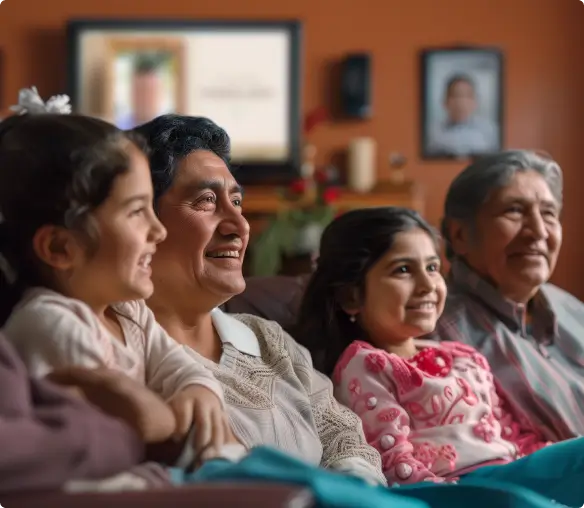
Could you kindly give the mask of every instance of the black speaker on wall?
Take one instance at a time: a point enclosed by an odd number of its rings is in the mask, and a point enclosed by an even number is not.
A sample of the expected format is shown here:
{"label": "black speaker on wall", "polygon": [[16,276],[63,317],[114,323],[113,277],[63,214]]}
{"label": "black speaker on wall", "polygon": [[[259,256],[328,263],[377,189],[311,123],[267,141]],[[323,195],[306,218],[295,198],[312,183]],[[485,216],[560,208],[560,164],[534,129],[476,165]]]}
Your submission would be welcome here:
{"label": "black speaker on wall", "polygon": [[346,117],[358,119],[363,119],[371,117],[372,113],[372,81],[371,74],[372,70],[371,61],[371,55],[367,53],[350,54],[345,57],[341,64],[341,97],[340,102],[342,115]]}

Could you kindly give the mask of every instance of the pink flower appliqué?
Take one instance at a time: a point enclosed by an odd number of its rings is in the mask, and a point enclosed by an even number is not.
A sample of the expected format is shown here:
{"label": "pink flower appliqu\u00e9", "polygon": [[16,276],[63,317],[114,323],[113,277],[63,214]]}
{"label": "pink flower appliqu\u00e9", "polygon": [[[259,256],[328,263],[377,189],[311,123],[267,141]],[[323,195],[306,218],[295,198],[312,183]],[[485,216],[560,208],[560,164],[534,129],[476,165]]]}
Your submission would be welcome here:
{"label": "pink flower appliqu\u00e9", "polygon": [[473,406],[478,402],[478,399],[469,383],[463,378],[457,377],[456,380],[457,384],[461,387],[462,391],[462,398],[468,405]]}
{"label": "pink flower appliqu\u00e9", "polygon": [[443,445],[438,451],[438,456],[442,459],[446,461],[449,465],[450,470],[453,471],[456,466],[456,460],[458,459],[458,455],[454,446],[450,445]]}
{"label": "pink flower appliqu\u00e9", "polygon": [[393,376],[397,384],[397,387],[400,394],[405,394],[423,385],[424,380],[420,370],[405,360],[393,354],[388,356],[393,372]]}
{"label": "pink flower appliqu\u00e9", "polygon": [[348,385],[348,389],[352,397],[358,396],[361,392],[361,384],[358,378],[352,378]]}
{"label": "pink flower appliqu\u00e9", "polygon": [[333,379],[335,384],[339,384],[341,381],[342,375],[344,371],[350,362],[353,358],[363,347],[363,343],[359,341],[355,341],[349,345],[342,354],[337,363],[334,369],[333,374]]}
{"label": "pink flower appliqu\u00e9", "polygon": [[438,450],[428,442],[423,442],[415,447],[413,454],[414,458],[418,461],[423,464],[426,469],[431,469],[439,454]]}
{"label": "pink flower appliqu\u00e9", "polygon": [[399,409],[394,407],[390,408],[387,408],[380,411],[377,415],[378,421],[383,422],[387,422],[387,423],[395,421],[399,417],[400,413]]}
{"label": "pink flower appliqu\u00e9", "polygon": [[365,366],[367,370],[373,373],[377,374],[384,370],[387,364],[387,358],[385,353],[375,351],[368,354],[365,359]]}
{"label": "pink flower appliqu\u00e9", "polygon": [[482,416],[478,423],[473,427],[473,433],[478,437],[484,440],[485,442],[490,443],[493,439],[495,435],[495,431],[493,423],[493,417],[490,413]]}
{"label": "pink flower appliqu\u00e9", "polygon": [[488,371],[490,371],[490,366],[488,362],[485,357],[477,352],[472,355],[472,359],[475,364],[482,369]]}

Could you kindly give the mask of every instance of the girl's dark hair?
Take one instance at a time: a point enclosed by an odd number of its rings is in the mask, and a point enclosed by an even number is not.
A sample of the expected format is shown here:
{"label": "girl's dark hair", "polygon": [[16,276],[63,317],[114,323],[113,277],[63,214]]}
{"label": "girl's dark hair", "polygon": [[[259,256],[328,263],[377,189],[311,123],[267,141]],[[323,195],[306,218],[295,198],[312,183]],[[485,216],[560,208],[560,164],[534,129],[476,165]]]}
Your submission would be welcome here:
{"label": "girl's dark hair", "polygon": [[229,169],[231,151],[230,139],[226,131],[209,119],[204,117],[196,117],[173,114],[166,114],[158,117],[142,125],[135,127],[131,132],[135,132],[142,136],[147,142],[150,152],[149,160],[154,190],[154,201],[156,206],[161,196],[165,194],[171,186],[175,177],[179,162],[188,155],[197,150],[207,150],[212,152],[223,160]]}
{"label": "girl's dark hair", "polygon": [[294,337],[311,352],[315,367],[330,377],[342,352],[356,339],[366,339],[357,322],[352,323],[342,307],[342,303],[356,289],[361,298],[364,296],[366,275],[372,266],[392,247],[396,234],[416,229],[424,230],[438,245],[438,234],[418,213],[408,209],[395,207],[384,207],[354,210],[346,213],[334,220],[325,230],[321,239],[319,256],[316,269],[307,286],[300,308],[299,318]]}
{"label": "girl's dark hair", "polygon": [[145,143],[135,134],[127,134],[102,120],[78,115],[41,114],[10,117],[0,123],[0,326],[4,324],[25,289],[38,285],[48,285],[47,272],[34,253],[32,243],[36,231],[44,225],[56,225],[86,233],[89,248],[95,248],[98,238],[91,222],[91,213],[106,200],[117,176],[127,171],[129,167],[128,142],[132,142],[141,150],[145,151]]}

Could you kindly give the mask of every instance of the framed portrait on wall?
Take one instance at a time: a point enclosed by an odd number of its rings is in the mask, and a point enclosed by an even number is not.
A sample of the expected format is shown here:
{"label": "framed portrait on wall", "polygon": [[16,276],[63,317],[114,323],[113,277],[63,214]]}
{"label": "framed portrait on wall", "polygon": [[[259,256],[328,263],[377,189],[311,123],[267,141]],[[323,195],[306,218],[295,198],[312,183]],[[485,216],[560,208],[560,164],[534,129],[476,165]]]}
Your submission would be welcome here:
{"label": "framed portrait on wall", "polygon": [[493,48],[472,48],[459,48],[431,49],[422,52],[421,57],[422,98],[421,105],[421,152],[424,159],[469,158],[500,151],[503,147],[503,56],[500,50]]}
{"label": "framed portrait on wall", "polygon": [[132,128],[160,115],[170,113],[208,117],[226,130],[231,139],[232,161],[241,183],[275,183],[296,178],[300,167],[301,108],[300,101],[300,23],[293,21],[256,22],[224,21],[78,21],[68,22],[68,89],[75,112],[103,118],[123,129]]}

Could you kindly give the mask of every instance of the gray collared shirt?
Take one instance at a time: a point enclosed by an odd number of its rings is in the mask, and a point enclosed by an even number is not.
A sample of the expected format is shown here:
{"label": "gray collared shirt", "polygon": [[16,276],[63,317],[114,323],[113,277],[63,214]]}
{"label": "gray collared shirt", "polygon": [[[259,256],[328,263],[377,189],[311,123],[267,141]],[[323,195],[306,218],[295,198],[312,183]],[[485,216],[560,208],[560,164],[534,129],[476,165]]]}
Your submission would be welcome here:
{"label": "gray collared shirt", "polygon": [[498,129],[492,122],[487,119],[478,117],[474,117],[463,123],[455,123],[447,122],[432,130],[430,134],[428,146],[428,151],[432,153],[441,154],[450,154],[456,156],[462,156],[493,152],[499,149]]}
{"label": "gray collared shirt", "polygon": [[445,310],[432,337],[441,340],[454,340],[473,346],[488,359],[496,379],[513,403],[551,440],[559,440],[584,435],[584,303],[552,284],[544,284],[530,304],[531,323],[526,320],[526,306],[505,300],[495,288],[468,267],[463,261],[453,261],[448,283],[449,293]]}

